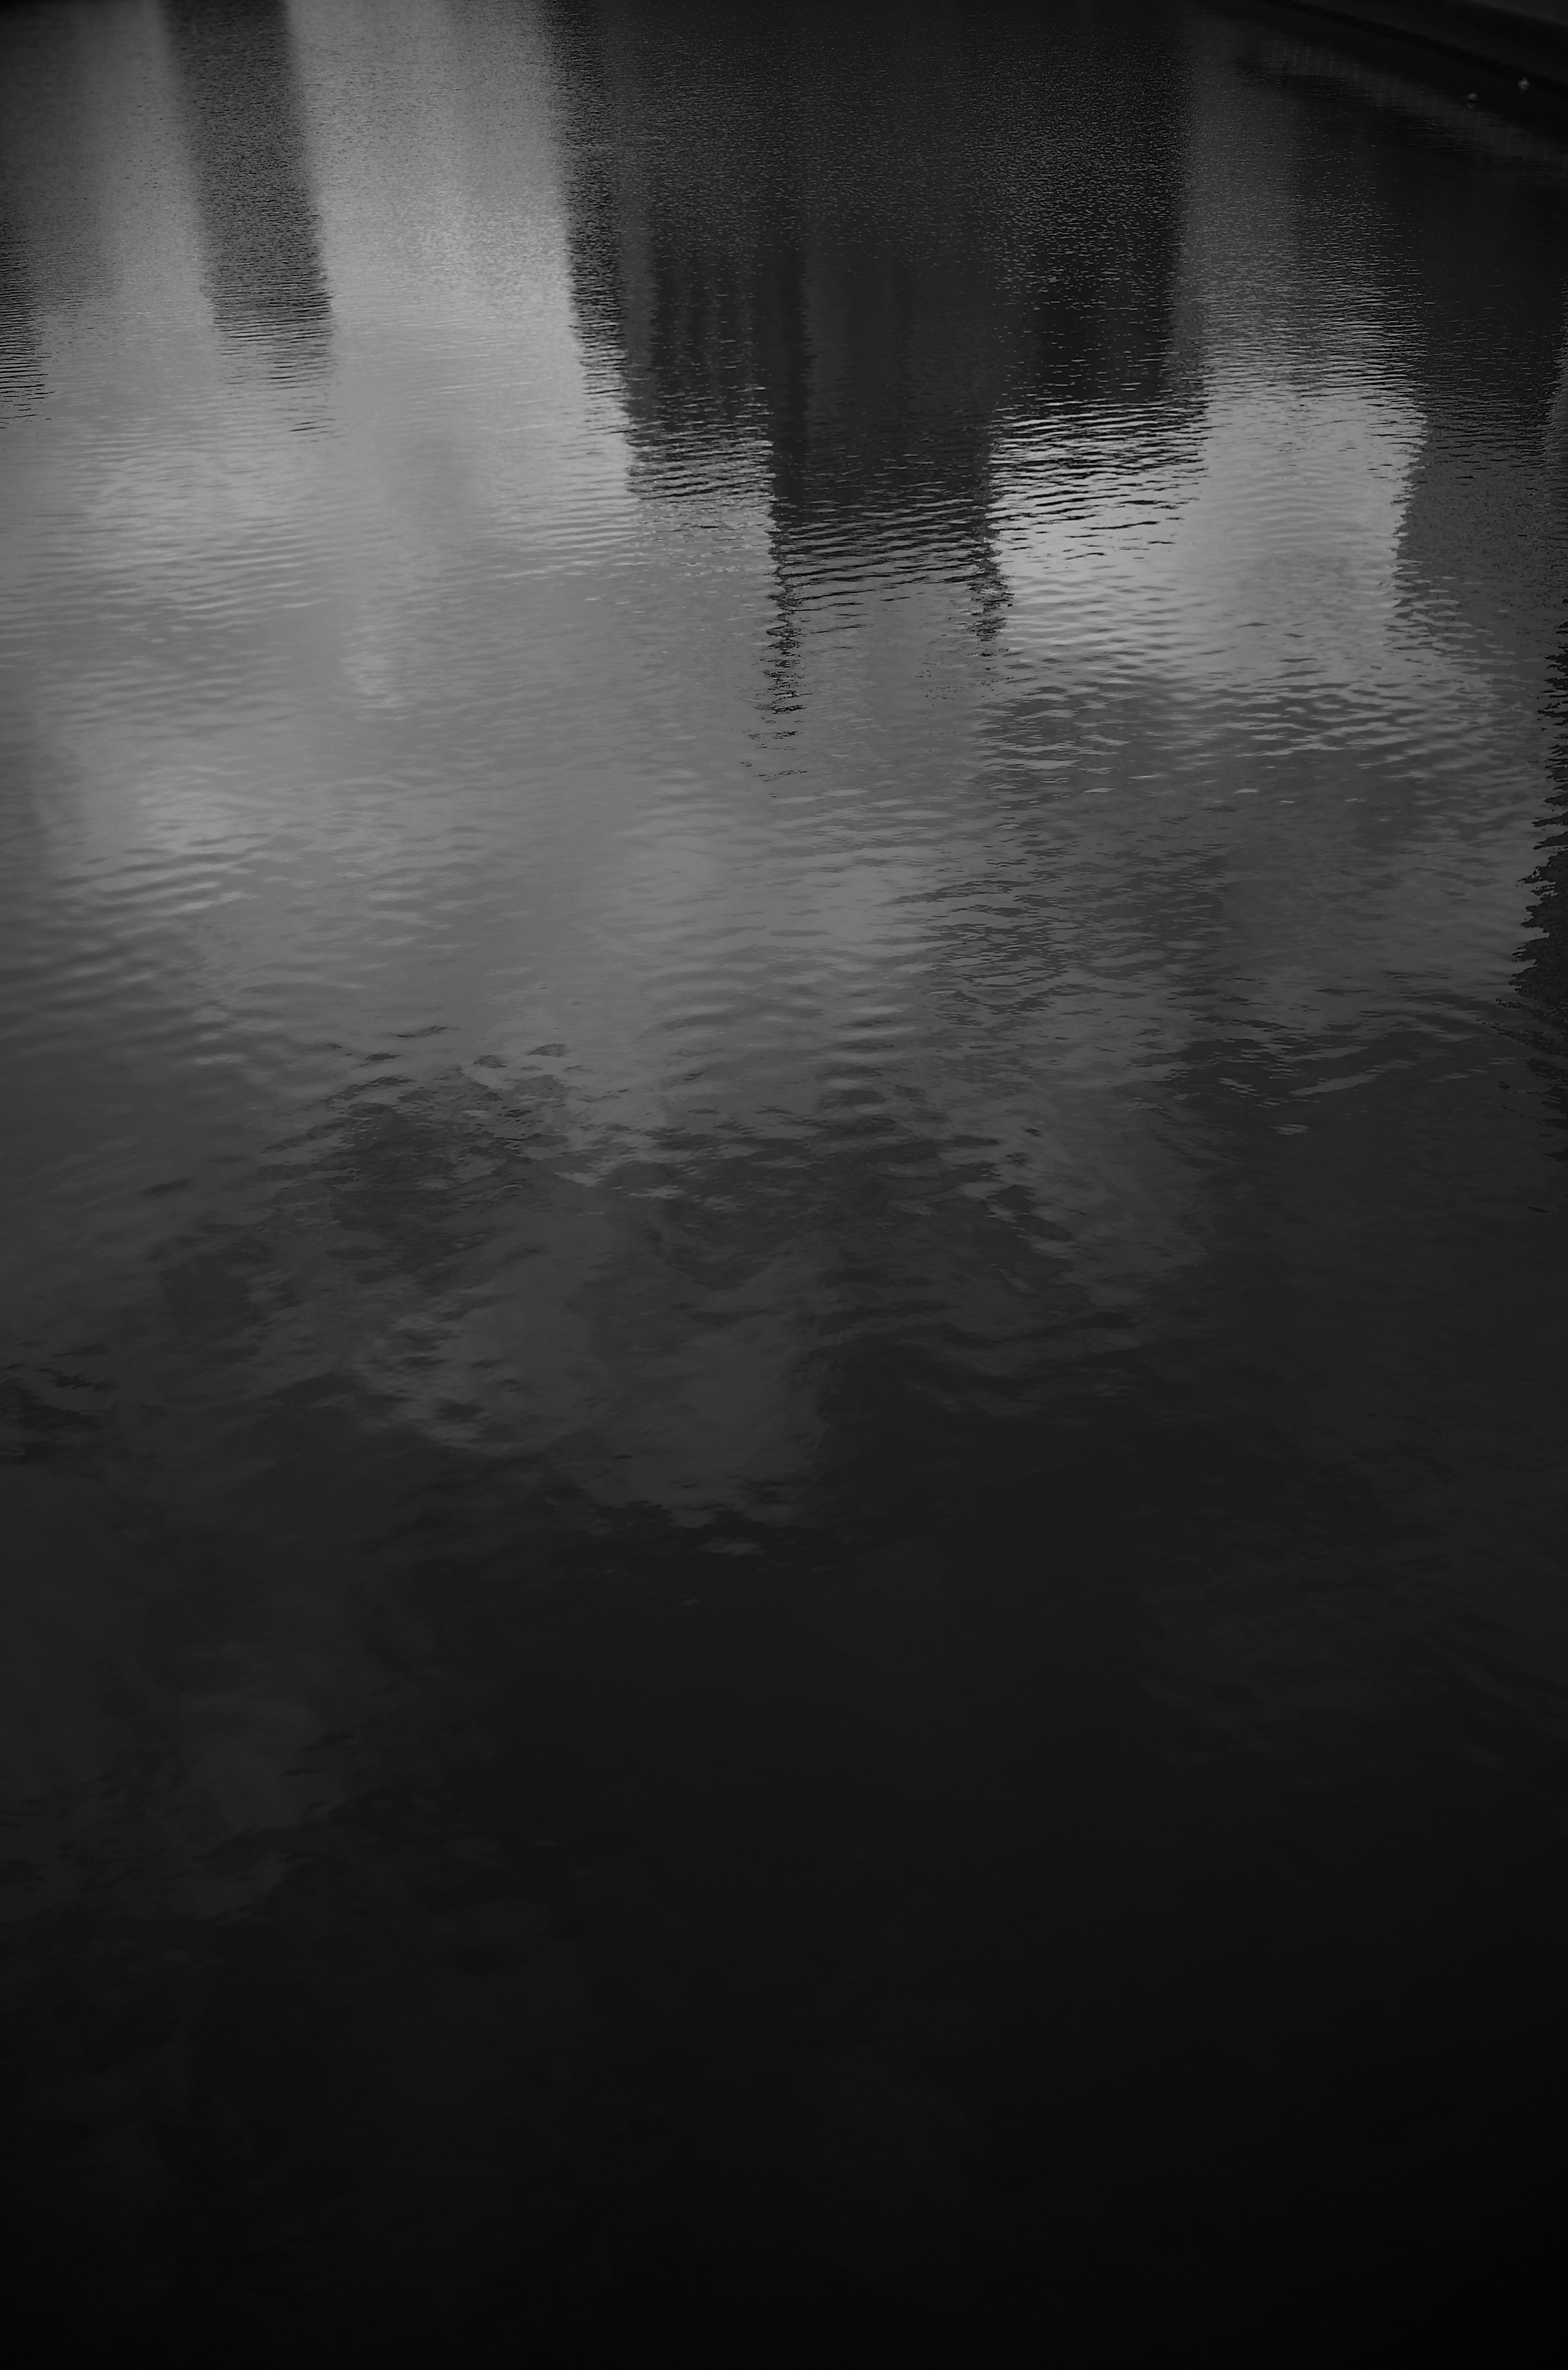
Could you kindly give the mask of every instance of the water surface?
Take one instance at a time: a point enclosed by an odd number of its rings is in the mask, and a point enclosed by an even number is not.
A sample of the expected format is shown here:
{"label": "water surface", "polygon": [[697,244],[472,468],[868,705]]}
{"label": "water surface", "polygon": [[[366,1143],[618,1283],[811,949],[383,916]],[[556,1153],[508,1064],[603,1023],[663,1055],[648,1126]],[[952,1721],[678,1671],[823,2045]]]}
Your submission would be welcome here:
{"label": "water surface", "polygon": [[0,1714],[11,2215],[40,2327],[238,2364],[624,2341],[1001,2359],[1014,2331],[1076,2362],[1433,2361],[1437,2331],[1496,2332],[1557,2244],[1568,1867],[1563,961],[1560,895],[1568,526],[1568,153],[1536,125],[1324,43],[1321,27],[1170,6],[657,6],[630,0],[43,0],[0,21],[6,1117]]}

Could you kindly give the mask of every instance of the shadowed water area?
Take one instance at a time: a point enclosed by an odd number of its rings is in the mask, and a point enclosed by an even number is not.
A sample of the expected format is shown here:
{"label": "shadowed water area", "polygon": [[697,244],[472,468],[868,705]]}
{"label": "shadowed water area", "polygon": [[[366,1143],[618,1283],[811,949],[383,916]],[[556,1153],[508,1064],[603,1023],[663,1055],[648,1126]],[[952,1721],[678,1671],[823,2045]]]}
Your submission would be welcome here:
{"label": "shadowed water area", "polygon": [[6,1144],[0,1195],[0,1925],[7,2299],[40,2357],[269,2364],[637,2358],[1261,2364],[1502,2359],[1555,2284],[1568,2101],[1567,982],[1561,820],[1568,777],[1568,150],[1549,127],[1296,20],[1158,5],[707,6],[684,0],[86,0],[0,15],[0,832]]}

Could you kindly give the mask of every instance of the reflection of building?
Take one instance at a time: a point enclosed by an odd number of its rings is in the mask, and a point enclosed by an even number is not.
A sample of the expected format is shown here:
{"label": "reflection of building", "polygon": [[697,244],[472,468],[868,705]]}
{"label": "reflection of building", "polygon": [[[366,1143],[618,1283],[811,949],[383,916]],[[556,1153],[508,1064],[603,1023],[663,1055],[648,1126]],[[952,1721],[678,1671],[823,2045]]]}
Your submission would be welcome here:
{"label": "reflection of building", "polygon": [[[1530,884],[1535,893],[1528,916],[1536,934],[1523,950],[1518,976],[1520,996],[1546,1032],[1546,1047],[1551,1058],[1551,1090],[1560,1113],[1568,1121],[1568,1083],[1561,1064],[1568,1047],[1568,638],[1562,639],[1554,655],[1542,708],[1551,736],[1551,788],[1543,822],[1543,857]],[[1565,344],[1544,441],[1549,501],[1543,505],[1551,535],[1549,548],[1559,567],[1557,610],[1562,610],[1561,572],[1568,553],[1568,348]]]}
{"label": "reflection of building", "polygon": [[0,218],[0,410],[30,410],[42,399],[44,383],[35,322],[34,291],[21,244],[4,218]]}
{"label": "reflection of building", "polygon": [[[1141,966],[1145,1039],[1204,1068],[1233,1026],[1233,982],[1245,979],[1250,1021],[1292,1050],[1278,1069],[1234,1070],[1286,1095],[1301,1046],[1330,1041],[1355,1009],[1384,1029],[1392,981],[1491,1018],[1522,909],[1540,792],[1539,719],[1568,552],[1561,395],[1554,463],[1549,423],[1562,326],[1561,182],[1556,164],[1512,131],[1439,110],[1420,92],[1253,24],[1190,20],[1189,121],[1180,288],[1182,350],[1202,400],[1162,454],[1153,410],[1102,435],[1072,435],[1051,412],[1009,421],[993,454],[997,554],[1011,597],[1006,690],[986,717],[997,770],[1024,815],[1047,793],[1107,792],[1080,845],[1114,853],[1066,903],[1066,857],[1055,846],[1031,893],[1073,947],[1097,938]],[[1568,869],[1559,855],[1543,872],[1531,993],[1568,1018],[1562,904],[1546,902]],[[1062,845],[1079,842],[1063,797]]]}
{"label": "reflection of building", "polygon": [[1395,205],[1409,187],[1406,160],[1390,143],[1367,159],[1378,212],[1399,221],[1400,239],[1384,268],[1404,301],[1403,367],[1424,418],[1424,441],[1405,508],[1400,554],[1401,586],[1409,610],[1438,621],[1449,647],[1476,673],[1491,701],[1490,732],[1501,759],[1511,743],[1520,778],[1539,778],[1540,718],[1550,729],[1548,814],[1530,819],[1548,834],[1528,920],[1537,935],[1526,942],[1516,981],[1519,994],[1561,1047],[1568,1016],[1568,861],[1562,832],[1568,794],[1568,659],[1560,627],[1568,583],[1568,296],[1562,270],[1563,206],[1558,159],[1501,126],[1478,132],[1501,153],[1486,169],[1424,176],[1421,206]]}
{"label": "reflection of building", "polygon": [[1529,941],[1521,959],[1518,980],[1521,997],[1548,1032],[1548,1049],[1554,1057],[1552,1085],[1558,1106],[1568,1118],[1568,1085],[1562,1075],[1561,1058],[1568,1047],[1568,651],[1561,653],[1554,673],[1551,703],[1558,732],[1554,788],[1550,800],[1549,838],[1544,857],[1530,884],[1535,893],[1528,916],[1538,935]]}
{"label": "reflection of building", "polygon": [[207,253],[207,288],[218,328],[226,339],[260,349],[273,368],[287,376],[306,376],[324,366],[331,313],[310,186],[285,0],[164,0],[170,41],[181,85]]}
{"label": "reflection of building", "polygon": [[114,283],[102,190],[102,153],[96,135],[102,85],[99,51],[88,38],[75,10],[0,11],[0,411],[31,410],[42,398],[50,377],[47,358],[52,321],[110,293]]}
{"label": "reflection of building", "polygon": [[575,296],[583,340],[613,364],[644,466],[674,491],[702,440],[728,436],[760,461],[766,481],[778,582],[777,674],[786,688],[798,602],[807,575],[942,562],[969,583],[976,628],[985,635],[1002,598],[987,528],[991,446],[998,416],[1015,404],[1140,401],[1159,385],[1170,347],[1170,290],[1179,227],[1177,64],[1166,19],[1128,10],[1125,33],[974,14],[792,9],[777,18],[715,6],[658,7],[617,0],[556,0],[552,13],[575,163],[571,185]]}

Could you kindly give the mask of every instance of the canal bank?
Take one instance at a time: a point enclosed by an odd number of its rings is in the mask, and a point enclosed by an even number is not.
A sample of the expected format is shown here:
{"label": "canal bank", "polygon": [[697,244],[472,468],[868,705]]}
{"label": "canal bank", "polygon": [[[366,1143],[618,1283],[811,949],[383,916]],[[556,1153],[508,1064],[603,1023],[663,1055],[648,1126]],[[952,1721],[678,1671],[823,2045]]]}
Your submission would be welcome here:
{"label": "canal bank", "polygon": [[1510,6],[1493,5],[1493,0],[1343,0],[1343,5],[1317,5],[1317,0],[1302,0],[1306,14],[1418,42],[1438,55],[1493,75],[1502,75],[1560,98],[1568,98],[1568,0],[1514,0]]}

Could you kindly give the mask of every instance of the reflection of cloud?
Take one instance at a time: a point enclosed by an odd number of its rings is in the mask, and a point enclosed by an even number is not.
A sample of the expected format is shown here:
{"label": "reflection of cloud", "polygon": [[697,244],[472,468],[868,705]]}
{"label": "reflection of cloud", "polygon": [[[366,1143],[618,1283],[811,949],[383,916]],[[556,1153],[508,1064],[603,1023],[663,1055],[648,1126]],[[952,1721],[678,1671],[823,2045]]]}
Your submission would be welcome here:
{"label": "reflection of cloud", "polygon": [[[1536,322],[1560,316],[1562,298],[1539,218],[1547,199],[1522,176],[1433,176],[1417,206],[1386,190],[1381,137],[1327,121],[1280,86],[1295,52],[1206,23],[1195,26],[1179,313],[1186,363],[1202,397],[1163,442],[1125,408],[1011,427],[996,454],[997,555],[1010,594],[1009,638],[1030,662],[997,742],[1043,798],[1105,797],[1101,830],[1149,931],[1148,958],[1201,1033],[1218,978],[1245,981],[1249,1021],[1310,1034],[1357,1011],[1371,1027],[1409,995],[1495,993],[1505,974],[1539,790],[1536,711],[1550,656],[1543,634],[1561,539],[1541,497],[1541,417],[1550,399]],[[1487,353],[1494,275],[1481,255],[1482,224],[1515,279],[1521,373]]]}
{"label": "reflection of cloud", "polygon": [[263,1356],[278,1386],[292,1373],[346,1371],[386,1419],[465,1452],[550,1466],[602,1502],[651,1501],[673,1513],[764,1512],[778,1492],[796,1490],[807,1466],[814,1419],[801,1394],[801,1323],[819,1294],[808,1245],[784,1248],[742,1216],[714,1226],[702,1214],[715,1164],[673,1149],[667,1166],[622,1158],[596,1179],[581,1173],[587,1147],[549,1072],[496,1061],[351,1115],[323,1173],[332,1191],[329,1214],[307,1190],[291,1228],[304,1263]]}
{"label": "reflection of cloud", "polygon": [[[275,1380],[336,1369],[409,1426],[455,1446],[548,1453],[611,1495],[761,1501],[808,1467],[823,1419],[817,1330],[856,1259],[888,1277],[870,1326],[986,1356],[1018,1392],[1053,1317],[1125,1309],[1203,1249],[1204,1128],[1154,1109],[1205,1032],[1259,1014],[1309,1031],[1321,974],[1477,962],[1482,900],[1505,930],[1517,850],[1504,829],[1482,852],[1402,819],[1395,859],[1335,823],[1297,836],[1278,808],[1251,845],[1202,804],[1298,766],[1303,788],[1391,771],[1396,749],[1455,767],[1503,701],[1473,632],[1460,662],[1412,529],[1429,411],[1365,268],[1355,305],[1321,306],[1294,184],[1271,146],[1271,106],[1206,55],[1192,82],[1193,141],[1164,84],[1097,88],[1101,132],[1051,98],[1021,192],[1011,166],[1043,94],[974,75],[937,125],[868,52],[789,137],[765,76],[738,93],[750,32],[721,28],[702,86],[724,86],[742,203],[720,203],[709,147],[674,142],[662,101],[697,107],[657,18],[595,80],[545,19],[307,4],[293,12],[313,141],[277,9],[171,15],[225,335],[324,352],[326,261],[352,335],[337,359],[338,445],[312,459],[255,384],[141,411],[140,429],[72,451],[70,558],[40,566],[38,698],[81,784],[50,808],[62,873],[133,880],[116,912],[139,995],[156,997],[159,1074],[232,1053],[225,1111],[333,1096],[394,1036],[404,1122],[343,1138],[429,1227],[409,1224],[373,1283],[349,1244],[368,1205],[297,1222],[321,1272],[268,1337]],[[554,1167],[490,1144],[462,1065],[499,1050],[522,1078],[551,1043],[566,1115]],[[217,183],[230,107],[281,130],[277,209],[248,226]],[[762,722],[779,584],[788,586],[789,732]],[[774,142],[778,208],[741,171],[751,128]],[[1101,133],[1134,139],[1136,189],[1111,187]],[[723,1277],[692,1281],[702,1230],[725,1248]],[[450,1033],[416,1058],[400,1039],[437,1013]],[[114,383],[118,348],[83,362]]]}
{"label": "reflection of cloud", "polygon": [[1401,528],[1423,427],[1415,407],[1377,380],[1300,389],[1285,385],[1218,384],[1180,457],[1148,466],[1123,420],[1068,453],[1048,437],[1004,443],[997,461],[1000,560],[1016,605],[1013,631],[1024,647],[1106,681],[1160,681],[1249,693],[1333,696],[1364,685],[1381,703],[1397,686],[1367,678],[1389,665],[1436,690],[1443,681],[1443,660],[1405,628],[1398,571]]}

